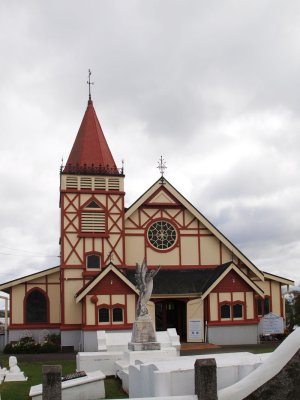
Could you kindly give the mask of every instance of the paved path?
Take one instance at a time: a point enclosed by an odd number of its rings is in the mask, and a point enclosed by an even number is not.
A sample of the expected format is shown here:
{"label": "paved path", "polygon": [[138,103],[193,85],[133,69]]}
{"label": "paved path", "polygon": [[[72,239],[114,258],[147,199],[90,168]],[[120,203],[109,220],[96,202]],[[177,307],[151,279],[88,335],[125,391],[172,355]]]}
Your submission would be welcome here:
{"label": "paved path", "polygon": [[[260,353],[268,351],[273,351],[281,342],[268,342],[264,343],[255,345],[246,345],[224,346],[216,345],[212,344],[198,343],[181,343],[181,347],[180,354],[182,356],[202,354],[215,354],[220,353],[241,352],[245,352]],[[51,353],[29,354],[17,354],[18,361],[34,361],[67,360],[76,360],[76,352],[70,353],[62,352],[64,353]]]}

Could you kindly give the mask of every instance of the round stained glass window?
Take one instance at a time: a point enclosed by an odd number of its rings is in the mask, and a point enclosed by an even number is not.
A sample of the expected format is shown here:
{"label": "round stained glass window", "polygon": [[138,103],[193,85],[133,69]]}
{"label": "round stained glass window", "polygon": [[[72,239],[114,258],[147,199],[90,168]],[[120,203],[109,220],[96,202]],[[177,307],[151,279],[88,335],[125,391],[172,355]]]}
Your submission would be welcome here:
{"label": "round stained glass window", "polygon": [[157,221],[151,225],[148,231],[148,239],[151,245],[157,249],[163,250],[168,249],[174,245],[176,241],[177,235],[175,228],[168,222],[163,220],[161,221]]}

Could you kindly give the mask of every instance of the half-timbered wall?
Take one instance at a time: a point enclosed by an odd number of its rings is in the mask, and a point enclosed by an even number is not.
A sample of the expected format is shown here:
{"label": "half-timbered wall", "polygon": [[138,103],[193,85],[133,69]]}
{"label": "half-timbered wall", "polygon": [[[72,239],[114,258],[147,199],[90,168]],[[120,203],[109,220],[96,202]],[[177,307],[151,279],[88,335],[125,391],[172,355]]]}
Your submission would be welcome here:
{"label": "half-timbered wall", "polygon": [[[146,257],[149,266],[160,265],[176,268],[189,267],[213,267],[232,260],[233,257],[230,251],[188,210],[183,206],[174,200],[167,190],[163,188],[125,220],[125,242],[126,252],[125,259],[127,266],[135,266],[136,262],[141,260]],[[156,221],[161,221],[161,220],[169,222],[175,228],[177,235],[176,244],[169,249],[161,250],[154,248],[149,242],[147,236],[149,227]]]}
{"label": "half-timbered wall", "polygon": [[[38,326],[47,324],[47,328],[56,327],[60,322],[60,276],[58,272],[51,274],[11,287],[10,323],[10,327],[13,328],[19,327],[22,323],[22,328],[25,329],[37,328]],[[47,304],[47,319],[43,324],[35,323],[26,323],[26,297],[33,291],[40,291],[45,297]]]}
{"label": "half-timbered wall", "polygon": [[[123,177],[109,176],[82,176],[61,174],[61,247],[62,291],[63,298],[62,319],[63,324],[78,326],[83,320],[82,304],[75,304],[74,295],[112,259],[116,266],[124,265],[124,200]],[[99,265],[90,267],[87,260],[90,255],[99,257]]]}

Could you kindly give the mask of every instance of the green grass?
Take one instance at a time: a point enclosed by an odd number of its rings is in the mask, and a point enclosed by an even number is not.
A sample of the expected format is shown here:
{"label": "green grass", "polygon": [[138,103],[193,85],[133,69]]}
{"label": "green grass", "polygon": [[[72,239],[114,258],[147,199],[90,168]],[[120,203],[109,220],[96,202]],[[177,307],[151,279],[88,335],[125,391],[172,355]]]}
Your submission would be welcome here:
{"label": "green grass", "polygon": [[[47,361],[47,356],[45,355],[45,361],[19,362],[18,365],[28,378],[27,382],[5,382],[0,385],[1,400],[29,400],[29,395],[30,387],[42,383],[42,365],[62,365],[62,375],[65,375],[74,372],[76,368],[76,364],[75,360],[55,360]],[[128,398],[127,394],[123,392],[119,380],[112,378],[107,378],[105,382],[106,396],[107,399],[112,398]],[[0,354],[0,362],[2,366],[8,368],[8,360],[9,356],[7,355]]]}

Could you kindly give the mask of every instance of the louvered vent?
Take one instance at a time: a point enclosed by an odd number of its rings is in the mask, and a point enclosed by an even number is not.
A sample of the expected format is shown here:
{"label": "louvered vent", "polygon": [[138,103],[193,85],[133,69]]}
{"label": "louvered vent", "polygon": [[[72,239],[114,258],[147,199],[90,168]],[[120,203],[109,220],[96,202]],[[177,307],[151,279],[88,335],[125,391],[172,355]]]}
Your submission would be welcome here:
{"label": "louvered vent", "polygon": [[106,183],[105,178],[95,177],[94,184],[94,189],[97,190],[105,190],[106,188]]}
{"label": "louvered vent", "polygon": [[109,178],[108,181],[108,189],[111,190],[119,190],[119,179],[117,178]]}
{"label": "louvered vent", "polygon": [[71,189],[77,189],[78,187],[78,180],[76,176],[67,176],[66,179],[66,188]]}
{"label": "louvered vent", "polygon": [[92,178],[90,177],[81,177],[80,182],[81,189],[92,189]]}
{"label": "louvered vent", "polygon": [[84,233],[105,233],[105,213],[99,213],[83,212],[81,215],[81,231]]}

